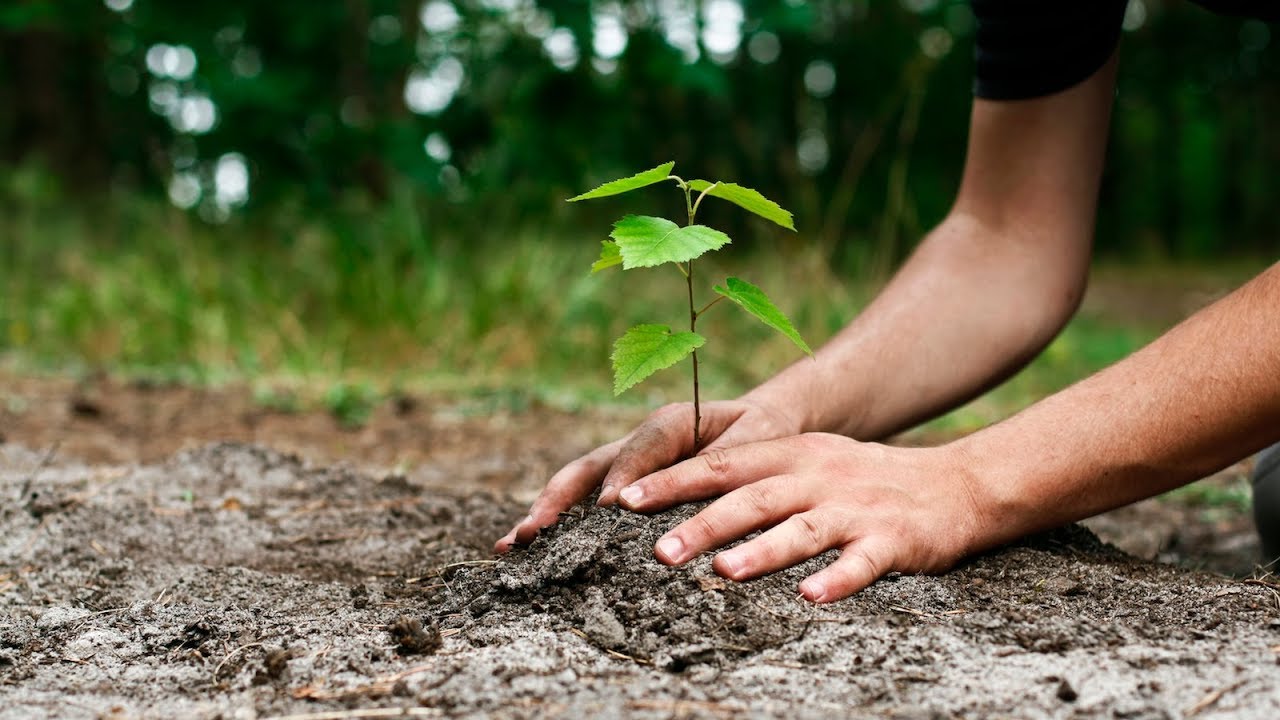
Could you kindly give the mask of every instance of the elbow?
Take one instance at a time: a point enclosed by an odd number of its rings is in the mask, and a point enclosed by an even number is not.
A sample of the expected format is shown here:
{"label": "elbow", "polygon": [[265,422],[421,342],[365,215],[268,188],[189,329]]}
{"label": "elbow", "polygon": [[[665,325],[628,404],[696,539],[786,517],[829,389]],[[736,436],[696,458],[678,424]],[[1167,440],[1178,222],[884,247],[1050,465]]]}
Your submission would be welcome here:
{"label": "elbow", "polygon": [[1028,362],[1058,336],[1080,307],[1087,287],[1088,275],[1088,256],[1075,263],[1058,256],[1055,263],[1028,261],[1023,267],[1010,269],[1010,281],[1014,286],[1013,293],[1021,299],[1012,312],[1014,319],[1013,325],[1020,329],[1023,358]]}
{"label": "elbow", "polygon": [[1092,230],[1078,224],[1048,221],[1044,218],[1018,218],[1024,222],[987,223],[971,215],[958,214],[948,220],[961,224],[963,230],[957,234],[968,247],[961,251],[970,263],[976,261],[984,267],[985,293],[989,296],[992,310],[1004,317],[997,324],[1008,328],[1012,335],[1009,339],[1014,345],[1021,346],[1028,358],[1035,355],[1057,336],[1080,307],[1087,287],[1092,241]]}

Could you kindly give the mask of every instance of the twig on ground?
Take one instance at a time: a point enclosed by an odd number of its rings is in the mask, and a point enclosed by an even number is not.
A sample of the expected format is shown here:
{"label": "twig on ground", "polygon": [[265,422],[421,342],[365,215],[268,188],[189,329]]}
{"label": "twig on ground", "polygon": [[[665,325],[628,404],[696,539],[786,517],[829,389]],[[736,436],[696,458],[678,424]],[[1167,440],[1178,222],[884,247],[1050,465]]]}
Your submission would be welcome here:
{"label": "twig on ground", "polygon": [[730,715],[742,713],[746,710],[743,706],[707,701],[679,700],[635,700],[628,703],[628,707],[639,710],[651,710],[669,713],[673,716],[684,716],[693,711],[700,711]]}
{"label": "twig on ground", "polygon": [[[438,577],[440,571],[436,571],[430,574],[407,578],[403,582],[410,585],[419,583],[426,580]],[[420,589],[425,590],[437,589],[446,586],[443,584],[434,584],[424,586]]]}
{"label": "twig on ground", "polygon": [[1265,588],[1271,595],[1276,610],[1280,612],[1280,585],[1262,581],[1250,581],[1246,580],[1245,583],[1259,585]]}
{"label": "twig on ground", "polygon": [[83,491],[66,496],[63,501],[64,505],[69,508],[75,505],[82,505],[95,496],[111,483],[128,475],[128,469],[123,467],[115,467],[102,470],[95,477],[96,481]]}
{"label": "twig on ground", "polygon": [[91,617],[119,612],[129,608],[126,606],[120,606],[122,607],[111,608],[93,612],[87,617]]}
{"label": "twig on ground", "polygon": [[604,652],[613,657],[630,661],[642,665],[650,665],[654,664],[651,660],[635,657],[606,648]]}
{"label": "twig on ground", "polygon": [[[370,683],[349,688],[329,690],[319,686],[307,686],[294,690],[292,696],[296,699],[323,700],[342,700],[359,697],[381,697],[391,695],[394,691],[396,684],[408,677],[433,669],[435,664],[421,664],[396,673],[377,677]],[[349,717],[344,714],[337,717]]]}
{"label": "twig on ground", "polygon": [[357,720],[377,718],[416,717],[438,717],[442,715],[442,711],[434,708],[412,707],[403,708],[374,708],[354,710],[331,711],[273,716],[267,717],[262,720],[345,720],[350,719]]}
{"label": "twig on ground", "polygon": [[458,567],[498,564],[499,560],[471,560],[469,561],[461,561],[448,564],[439,568],[438,571],[442,571],[452,569]]}
{"label": "twig on ground", "polygon": [[903,606],[895,605],[890,605],[889,608],[894,611],[912,615],[916,617],[932,619],[943,619],[947,617],[963,614],[968,610],[960,609],[956,609],[940,612],[942,613],[933,613]]}
{"label": "twig on ground", "polygon": [[254,642],[236,648],[231,651],[218,663],[213,672],[213,677],[216,682],[220,671],[223,667],[232,657],[245,650],[255,647],[260,647],[265,643],[261,642]]}
{"label": "twig on ground", "polygon": [[27,497],[30,491],[30,486],[41,472],[48,466],[57,452],[61,444],[61,439],[54,441],[47,449],[32,469],[27,475],[22,484],[20,498],[29,508]]}
{"label": "twig on ground", "polygon": [[39,537],[47,527],[50,519],[50,515],[44,515],[41,519],[39,524],[28,539],[18,557],[27,557],[33,548],[35,543]]}
{"label": "twig on ground", "polygon": [[898,612],[912,615],[918,617],[932,617],[932,614],[920,610],[897,605],[890,605],[889,609]]}
{"label": "twig on ground", "polygon": [[1240,681],[1230,686],[1212,691],[1205,695],[1199,702],[1187,709],[1185,713],[1186,717],[1191,717],[1213,706],[1220,701],[1224,695],[1237,689],[1245,684],[1245,681]]}

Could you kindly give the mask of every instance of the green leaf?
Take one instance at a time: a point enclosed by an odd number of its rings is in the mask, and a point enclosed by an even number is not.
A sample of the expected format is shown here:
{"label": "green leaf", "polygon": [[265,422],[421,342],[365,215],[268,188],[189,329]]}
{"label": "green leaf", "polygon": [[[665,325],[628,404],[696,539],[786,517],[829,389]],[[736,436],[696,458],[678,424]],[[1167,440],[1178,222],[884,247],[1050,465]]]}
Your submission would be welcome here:
{"label": "green leaf", "polygon": [[726,280],[726,287],[717,286],[712,289],[717,293],[733,301],[767,325],[781,332],[806,353],[812,356],[813,352],[794,327],[791,322],[774,304],[760,288],[737,278],[731,277]]}
{"label": "green leaf", "polygon": [[608,182],[592,190],[569,199],[568,202],[572,202],[616,195],[645,187],[666,180],[674,166],[674,162],[669,162],[654,168],[629,177]]}
{"label": "green leaf", "polygon": [[689,332],[672,333],[669,327],[662,325],[646,324],[632,327],[615,342],[612,357],[614,373],[614,395],[619,395],[655,372],[675,364],[704,344],[705,338],[697,333]]}
{"label": "green leaf", "polygon": [[753,189],[743,187],[733,183],[718,182],[714,184],[705,180],[693,180],[687,184],[694,192],[703,192],[709,188],[708,195],[729,201],[759,216],[769,220],[785,228],[795,231],[792,214]]}
{"label": "green leaf", "polygon": [[595,273],[622,263],[623,261],[618,245],[615,242],[606,240],[601,242],[602,249],[600,258],[591,265],[591,272]]}
{"label": "green leaf", "polygon": [[670,262],[685,262],[731,242],[729,237],[722,232],[700,225],[680,227],[671,221],[657,217],[628,215],[617,222],[611,235],[618,245],[625,269],[655,266]]}

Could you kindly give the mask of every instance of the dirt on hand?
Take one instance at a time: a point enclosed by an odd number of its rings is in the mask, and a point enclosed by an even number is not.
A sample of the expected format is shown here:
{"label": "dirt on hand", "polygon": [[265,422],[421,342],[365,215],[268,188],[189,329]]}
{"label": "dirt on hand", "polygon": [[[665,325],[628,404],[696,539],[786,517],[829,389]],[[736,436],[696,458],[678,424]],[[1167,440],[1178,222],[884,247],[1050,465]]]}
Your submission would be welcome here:
{"label": "dirt on hand", "polygon": [[443,490],[400,475],[370,475],[248,445],[218,444],[143,466],[80,466],[12,445],[0,445],[0,717],[133,717],[260,718],[323,713],[359,718],[399,709],[417,716],[786,717],[990,717],[1271,718],[1280,716],[1280,588],[1264,579],[1236,580],[1137,560],[1097,541],[1087,530],[1069,527],[983,556],[942,577],[890,576],[847,601],[817,607],[796,598],[796,583],[824,561],[823,557],[760,580],[739,584],[716,577],[706,556],[672,569],[653,559],[652,542],[697,509],[692,505],[650,517],[581,505],[528,547],[496,559],[487,550],[523,511],[523,504],[484,493]]}

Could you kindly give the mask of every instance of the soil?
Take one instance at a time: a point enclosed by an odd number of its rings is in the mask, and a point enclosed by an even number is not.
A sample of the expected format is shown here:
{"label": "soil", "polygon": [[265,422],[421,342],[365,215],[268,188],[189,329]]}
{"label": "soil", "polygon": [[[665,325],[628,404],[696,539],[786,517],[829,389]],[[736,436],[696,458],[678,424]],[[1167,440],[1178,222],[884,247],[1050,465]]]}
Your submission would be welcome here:
{"label": "soil", "polygon": [[[655,562],[651,550],[655,538],[697,510],[691,505],[651,517],[579,507],[528,547],[497,560],[491,542],[518,518],[550,469],[635,421],[634,414],[584,416],[536,407],[472,414],[422,401],[407,412],[383,407],[363,431],[344,430],[316,415],[271,416],[232,391],[138,388],[102,381],[87,390],[98,414],[76,411],[76,395],[53,380],[23,380],[27,407],[0,420],[0,719],[12,718],[505,716],[711,717],[715,716],[1269,718],[1280,716],[1280,587],[1269,577],[1228,577],[1220,572],[1248,572],[1255,552],[1242,510],[1152,501],[1089,522],[1132,549],[1216,573],[1135,558],[1076,525],[982,556],[940,577],[893,575],[847,601],[817,607],[796,598],[795,586],[824,559],[741,585],[716,577],[706,556],[675,570]],[[197,417],[224,417],[213,433],[297,450],[289,453],[242,441],[202,444]],[[264,415],[252,428],[236,424],[236,404]],[[1210,481],[1231,489],[1248,468],[1240,466]],[[147,414],[145,401],[170,410],[168,415]]]}

